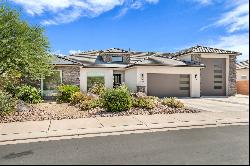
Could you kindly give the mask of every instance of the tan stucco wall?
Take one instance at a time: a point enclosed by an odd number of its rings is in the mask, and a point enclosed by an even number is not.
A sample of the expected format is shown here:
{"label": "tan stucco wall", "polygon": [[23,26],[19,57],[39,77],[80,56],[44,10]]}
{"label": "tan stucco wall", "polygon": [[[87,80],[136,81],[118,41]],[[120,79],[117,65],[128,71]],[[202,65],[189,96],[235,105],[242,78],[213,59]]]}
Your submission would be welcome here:
{"label": "tan stucco wall", "polygon": [[237,76],[237,81],[246,80],[246,79],[242,79],[241,76],[244,76],[242,75],[247,76],[247,81],[248,79],[249,81],[249,69],[238,69],[236,74]]}

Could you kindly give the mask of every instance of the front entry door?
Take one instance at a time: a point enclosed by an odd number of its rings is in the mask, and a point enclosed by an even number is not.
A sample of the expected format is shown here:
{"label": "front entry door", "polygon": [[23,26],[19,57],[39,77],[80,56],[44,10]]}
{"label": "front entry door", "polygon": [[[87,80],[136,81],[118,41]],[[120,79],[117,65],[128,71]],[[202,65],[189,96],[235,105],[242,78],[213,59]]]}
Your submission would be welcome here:
{"label": "front entry door", "polygon": [[224,58],[215,58],[217,59],[209,58],[202,58],[200,62],[206,66],[205,68],[201,70],[201,95],[204,96],[226,96],[226,59]]}
{"label": "front entry door", "polygon": [[114,77],[114,81],[113,84],[114,88],[120,86],[121,84],[121,74],[114,74],[113,77]]}

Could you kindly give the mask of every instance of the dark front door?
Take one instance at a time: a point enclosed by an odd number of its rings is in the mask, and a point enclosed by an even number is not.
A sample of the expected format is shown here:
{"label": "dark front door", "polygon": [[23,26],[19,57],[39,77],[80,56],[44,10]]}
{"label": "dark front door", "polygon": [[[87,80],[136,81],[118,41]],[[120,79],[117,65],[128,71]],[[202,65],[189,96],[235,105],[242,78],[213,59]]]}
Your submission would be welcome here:
{"label": "dark front door", "polygon": [[113,75],[114,79],[113,86],[116,87],[121,85],[121,74],[115,74]]}
{"label": "dark front door", "polygon": [[215,58],[217,59],[209,58],[202,58],[201,61],[206,67],[205,68],[201,70],[201,95],[204,96],[225,96],[226,94],[226,59],[224,58]]}

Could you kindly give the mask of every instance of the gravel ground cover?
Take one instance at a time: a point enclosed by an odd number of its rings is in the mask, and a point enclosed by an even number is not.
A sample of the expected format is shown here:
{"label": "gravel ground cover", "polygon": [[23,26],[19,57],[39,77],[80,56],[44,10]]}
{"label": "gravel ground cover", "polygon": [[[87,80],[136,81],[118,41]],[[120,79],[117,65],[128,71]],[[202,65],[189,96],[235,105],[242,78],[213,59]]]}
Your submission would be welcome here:
{"label": "gravel ground cover", "polygon": [[133,108],[127,111],[112,113],[108,112],[101,108],[98,108],[92,109],[88,111],[80,111],[79,108],[78,108],[67,103],[58,104],[58,103],[51,101],[47,101],[42,103],[36,104],[32,104],[26,105],[26,106],[25,110],[15,112],[14,114],[9,115],[2,117],[0,117],[0,123],[18,122],[31,121],[53,120],[70,119],[84,118],[97,117],[108,117],[119,116],[140,115],[144,115],[163,114],[186,113],[198,113],[199,111],[186,108],[182,109],[171,108],[163,105],[162,104],[158,104],[156,108],[150,110],[137,108]]}

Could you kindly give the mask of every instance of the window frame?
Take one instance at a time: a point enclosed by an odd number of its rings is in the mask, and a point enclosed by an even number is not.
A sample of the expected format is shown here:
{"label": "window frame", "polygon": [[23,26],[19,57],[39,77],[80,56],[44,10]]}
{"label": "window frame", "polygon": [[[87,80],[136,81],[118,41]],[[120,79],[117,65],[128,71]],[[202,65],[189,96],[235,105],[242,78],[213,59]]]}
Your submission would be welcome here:
{"label": "window frame", "polygon": [[241,80],[247,80],[248,79],[247,75],[241,75]]}
{"label": "window frame", "polygon": [[87,91],[90,91],[88,90],[92,87],[90,87],[88,81],[89,83],[88,79],[89,81],[89,78],[103,78],[103,84],[105,87],[105,76],[103,75],[98,76],[94,76],[88,75],[87,78]]}
{"label": "window frame", "polygon": [[[44,83],[45,77],[44,77],[42,78],[41,79],[41,83],[40,81],[41,84],[40,85],[41,95],[44,96],[44,92],[53,92],[57,90],[44,90]],[[63,82],[63,71],[58,69],[54,70],[52,70],[52,72],[59,71],[60,73],[60,84],[64,83]]]}
{"label": "window frame", "polygon": [[[123,60],[123,56],[111,56],[112,62],[123,62],[124,58]],[[121,60],[114,60],[114,58],[121,58]]]}

